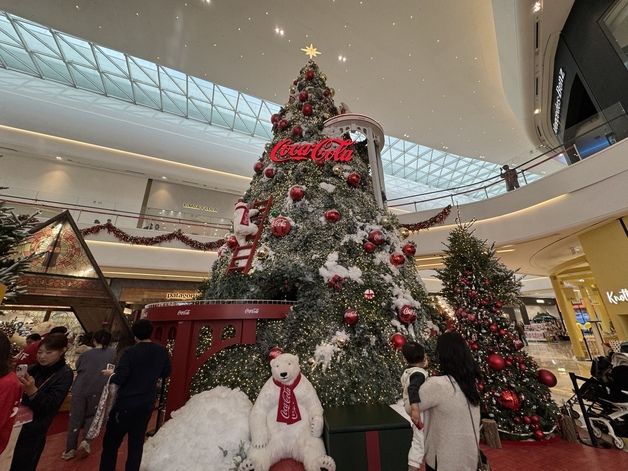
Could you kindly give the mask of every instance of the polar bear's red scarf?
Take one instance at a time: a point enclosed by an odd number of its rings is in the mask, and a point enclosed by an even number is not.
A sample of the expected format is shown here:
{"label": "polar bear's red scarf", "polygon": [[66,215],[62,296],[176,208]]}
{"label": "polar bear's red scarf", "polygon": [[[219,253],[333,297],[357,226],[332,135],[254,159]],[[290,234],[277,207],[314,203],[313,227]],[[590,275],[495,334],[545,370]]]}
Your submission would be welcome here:
{"label": "polar bear's red scarf", "polygon": [[301,417],[296,397],[293,390],[298,386],[301,378],[300,372],[295,381],[290,385],[286,385],[274,379],[273,380],[274,382],[280,389],[277,414],[277,422],[285,423],[289,425],[297,422],[301,420]]}

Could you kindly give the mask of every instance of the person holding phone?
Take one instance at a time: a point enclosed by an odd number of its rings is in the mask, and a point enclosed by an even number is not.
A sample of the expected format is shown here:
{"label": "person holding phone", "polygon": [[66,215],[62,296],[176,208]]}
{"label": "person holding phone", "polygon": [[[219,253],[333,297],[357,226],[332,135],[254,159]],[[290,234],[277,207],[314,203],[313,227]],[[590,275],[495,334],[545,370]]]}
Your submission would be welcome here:
{"label": "person holding phone", "polygon": [[42,341],[37,354],[37,363],[29,368],[28,372],[24,376],[19,378],[23,388],[22,404],[31,409],[33,413],[32,421],[23,425],[16,444],[12,461],[10,471],[35,471],[45,446],[47,432],[54,418],[58,412],[71,386],[73,378],[73,371],[66,363],[64,356],[68,346],[68,338],[62,334],[48,334]]}
{"label": "person holding phone", "polygon": [[[110,333],[103,330],[94,333],[92,340],[94,348],[86,351],[79,356],[76,365],[76,378],[72,387],[72,400],[65,451],[61,455],[62,459],[69,460],[75,457],[84,458],[91,453],[90,440],[85,437],[90,428],[93,419],[96,413],[103,389],[107,383],[107,377],[102,374],[102,370],[107,368],[114,361],[115,350],[109,347],[112,337]],[[83,428],[83,439],[77,448],[79,435]]]}
{"label": "person holding phone", "polygon": [[12,370],[11,347],[10,341],[5,333],[0,330],[0,457],[7,446],[14,423],[15,417],[22,393],[22,386],[16,374]]}

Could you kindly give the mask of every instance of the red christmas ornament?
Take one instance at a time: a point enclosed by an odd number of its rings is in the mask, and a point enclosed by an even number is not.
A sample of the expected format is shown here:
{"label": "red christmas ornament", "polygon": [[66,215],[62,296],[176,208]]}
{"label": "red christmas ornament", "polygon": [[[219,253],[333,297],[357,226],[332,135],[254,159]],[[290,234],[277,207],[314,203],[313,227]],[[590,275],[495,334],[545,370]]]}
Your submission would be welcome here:
{"label": "red christmas ornament", "polygon": [[477,388],[479,392],[483,392],[485,388],[485,383],[483,381],[479,381],[477,385]]}
{"label": "red christmas ornament", "polygon": [[545,437],[544,432],[541,430],[536,430],[535,429],[534,434],[535,439],[539,440],[543,440]]}
{"label": "red christmas ornament", "polygon": [[308,80],[313,80],[315,77],[315,71],[312,69],[308,69],[305,73],[305,78]]}
{"label": "red christmas ornament", "polygon": [[516,424],[521,424],[522,419],[520,418],[522,417],[516,416],[513,418],[513,422]]}
{"label": "red christmas ornament", "polygon": [[405,261],[405,256],[401,253],[396,252],[396,253],[391,254],[389,259],[391,264],[397,267],[403,265]]}
{"label": "red christmas ornament", "polygon": [[497,300],[494,304],[495,308],[500,309],[502,308],[503,304],[501,301]]}
{"label": "red christmas ornament", "polygon": [[281,119],[277,124],[277,126],[280,131],[286,129],[288,125],[289,124],[287,120],[283,119]]}
{"label": "red christmas ornament", "polygon": [[492,333],[494,333],[498,331],[498,326],[495,324],[491,324],[489,328]]}
{"label": "red christmas ornament", "polygon": [[370,289],[368,289],[364,291],[363,295],[364,299],[369,300],[370,300],[374,299],[375,295],[374,291]]}
{"label": "red christmas ornament", "polygon": [[299,127],[297,124],[292,130],[292,135],[296,137],[300,137],[302,135],[303,131],[303,130],[300,125]]}
{"label": "red christmas ornament", "polygon": [[410,257],[414,256],[416,252],[416,248],[415,244],[411,243],[407,243],[402,247],[402,251],[406,256]]}
{"label": "red christmas ornament", "polygon": [[283,237],[291,232],[292,225],[289,219],[283,216],[279,216],[272,220],[271,227],[271,231],[274,236],[279,237]]}
{"label": "red christmas ornament", "polygon": [[337,274],[336,273],[328,282],[328,287],[335,289],[337,291],[341,290],[345,279],[341,276]]}
{"label": "red christmas ornament", "polygon": [[472,299],[476,298],[478,294],[477,291],[473,290],[469,290],[467,294]]}
{"label": "red christmas ornament", "polygon": [[298,97],[300,102],[306,102],[308,99],[309,94],[308,93],[306,90],[302,90],[299,94],[299,96]]}
{"label": "red christmas ornament", "polygon": [[519,363],[519,369],[523,372],[527,370],[527,368],[525,364],[523,363]]}
{"label": "red christmas ornament", "polygon": [[304,116],[309,116],[312,114],[313,110],[312,104],[306,103],[303,105],[302,111]]}
{"label": "red christmas ornament", "polygon": [[383,233],[379,230],[373,230],[369,232],[368,239],[371,242],[376,245],[380,245],[384,243],[385,241],[385,237]]}
{"label": "red christmas ornament", "polygon": [[349,185],[353,187],[358,187],[361,181],[361,177],[359,173],[355,172],[353,172],[348,175],[346,180]]}
{"label": "red christmas ornament", "polygon": [[398,332],[394,334],[393,334],[390,339],[392,346],[397,350],[401,349],[406,342],[406,339],[404,335]]}
{"label": "red christmas ornament", "polygon": [[273,114],[271,117],[271,123],[274,124],[275,124],[279,122],[281,118],[280,114]]}
{"label": "red christmas ornament", "polygon": [[515,340],[514,342],[514,346],[516,349],[517,350],[521,350],[524,346],[524,342],[520,340]]}
{"label": "red christmas ornament", "polygon": [[492,369],[496,371],[500,371],[506,367],[505,361],[503,357],[498,354],[494,353],[489,355],[488,354],[487,360],[488,366]]}
{"label": "red christmas ornament", "polygon": [[505,390],[500,393],[498,400],[502,407],[510,410],[515,411],[519,410],[520,406],[520,401],[518,395],[514,392],[510,390]]}
{"label": "red christmas ornament", "polygon": [[472,323],[475,323],[477,318],[475,314],[469,314],[467,317],[468,321]]}
{"label": "red christmas ornament", "polygon": [[348,309],[344,312],[343,319],[344,321],[348,326],[352,326],[356,324],[359,320],[359,315],[357,311],[353,309]]}
{"label": "red christmas ornament", "polygon": [[539,424],[541,420],[540,416],[536,415],[534,415],[530,417],[530,419],[532,424]]}
{"label": "red christmas ornament", "polygon": [[412,306],[404,305],[399,312],[399,320],[403,323],[407,325],[413,323],[416,319],[416,313]]}
{"label": "red christmas ornament", "polygon": [[257,161],[254,166],[254,170],[256,174],[260,174],[263,171],[264,167],[264,162],[262,161]]}
{"label": "red christmas ornament", "polygon": [[557,382],[557,378],[551,371],[544,369],[539,369],[537,372],[537,378],[539,382],[551,388],[552,387],[556,386]]}
{"label": "red christmas ornament", "polygon": [[460,318],[467,318],[468,316],[468,314],[464,309],[460,308],[456,310],[456,315]]}
{"label": "red christmas ornament", "polygon": [[473,342],[469,344],[469,348],[474,351],[477,351],[479,349],[479,345],[475,342]]}
{"label": "red christmas ornament", "polygon": [[371,253],[376,249],[376,245],[373,243],[369,241],[365,241],[367,242],[364,242],[363,247],[366,253]]}
{"label": "red christmas ornament", "polygon": [[231,249],[235,249],[239,245],[237,239],[234,235],[232,235],[228,237],[226,242],[228,247]]}
{"label": "red christmas ornament", "polygon": [[274,177],[275,173],[275,171],[273,167],[269,167],[265,169],[264,174],[269,179]]}
{"label": "red christmas ornament", "polygon": [[292,187],[291,187],[289,191],[289,197],[290,197],[292,201],[297,202],[302,200],[304,196],[304,191],[305,191],[303,187],[296,185]]}
{"label": "red christmas ornament", "polygon": [[503,329],[499,329],[498,334],[501,336],[505,336],[507,334],[507,330],[502,328]]}
{"label": "red christmas ornament", "polygon": [[340,212],[335,209],[327,210],[324,214],[325,219],[330,222],[334,223],[338,222],[341,218],[341,216]]}
{"label": "red christmas ornament", "polygon": [[280,347],[276,346],[272,348],[271,348],[268,354],[268,357],[269,361],[275,359],[275,358],[283,353],[283,351]]}
{"label": "red christmas ornament", "polygon": [[513,365],[513,364],[512,360],[505,359],[507,360],[505,362],[507,367],[509,367]]}
{"label": "red christmas ornament", "polygon": [[329,97],[331,95],[331,91],[327,88],[323,91],[323,96],[325,97]]}
{"label": "red christmas ornament", "polygon": [[528,425],[531,424],[531,418],[528,416],[523,416],[523,420],[524,424]]}

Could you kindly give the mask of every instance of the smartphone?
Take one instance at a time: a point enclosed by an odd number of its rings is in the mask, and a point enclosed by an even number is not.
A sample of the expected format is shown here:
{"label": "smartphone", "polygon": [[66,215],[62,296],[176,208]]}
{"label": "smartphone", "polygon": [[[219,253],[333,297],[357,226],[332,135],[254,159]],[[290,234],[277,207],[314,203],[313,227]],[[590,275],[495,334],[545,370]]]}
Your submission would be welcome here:
{"label": "smartphone", "polygon": [[106,370],[114,371],[113,370],[115,369],[115,365],[110,363],[109,362],[106,366]]}
{"label": "smartphone", "polygon": [[16,370],[16,375],[19,377],[23,377],[27,374],[28,366],[27,364],[18,364]]}

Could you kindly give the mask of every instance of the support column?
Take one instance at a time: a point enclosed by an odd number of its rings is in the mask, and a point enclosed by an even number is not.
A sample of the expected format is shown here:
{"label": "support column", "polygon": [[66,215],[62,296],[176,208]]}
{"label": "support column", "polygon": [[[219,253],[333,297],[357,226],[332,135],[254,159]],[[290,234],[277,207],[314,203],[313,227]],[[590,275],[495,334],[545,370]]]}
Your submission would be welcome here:
{"label": "support column", "polygon": [[604,333],[612,333],[610,318],[604,304],[601,299],[598,290],[590,286],[586,289],[590,294],[590,298],[598,314],[598,318],[602,324],[602,328]]}
{"label": "support column", "polygon": [[577,359],[582,360],[589,359],[583,348],[581,343],[582,337],[582,333],[576,320],[576,315],[572,305],[565,295],[559,280],[554,276],[549,276],[555,293],[557,302],[563,315],[563,320],[570,338],[573,352]]}

